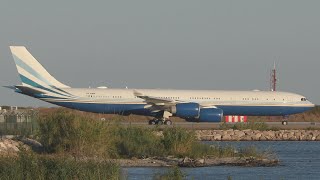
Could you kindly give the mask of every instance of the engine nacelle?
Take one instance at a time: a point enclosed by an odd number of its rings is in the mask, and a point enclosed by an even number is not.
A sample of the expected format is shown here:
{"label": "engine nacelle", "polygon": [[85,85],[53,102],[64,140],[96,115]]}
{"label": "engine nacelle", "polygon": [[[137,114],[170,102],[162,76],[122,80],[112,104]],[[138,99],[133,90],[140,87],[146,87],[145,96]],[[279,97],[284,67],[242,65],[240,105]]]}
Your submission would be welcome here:
{"label": "engine nacelle", "polygon": [[200,114],[200,107],[198,103],[182,103],[178,104],[172,108],[171,112],[177,116],[183,118],[198,118]]}
{"label": "engine nacelle", "polygon": [[223,118],[223,110],[218,108],[202,108],[200,111],[199,121],[202,122],[221,122],[221,121]]}

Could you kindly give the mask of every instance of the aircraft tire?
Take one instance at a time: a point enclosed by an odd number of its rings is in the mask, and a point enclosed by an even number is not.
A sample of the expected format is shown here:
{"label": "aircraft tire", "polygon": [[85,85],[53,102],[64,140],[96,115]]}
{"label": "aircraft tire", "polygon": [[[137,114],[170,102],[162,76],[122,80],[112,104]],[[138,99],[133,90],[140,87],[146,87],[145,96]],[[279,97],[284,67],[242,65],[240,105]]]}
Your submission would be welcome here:
{"label": "aircraft tire", "polygon": [[158,125],[162,125],[163,123],[163,121],[161,120],[157,120],[156,123]]}
{"label": "aircraft tire", "polygon": [[149,120],[149,125],[155,125],[156,123],[157,122],[153,119],[151,120]]}
{"label": "aircraft tire", "polygon": [[166,126],[167,124],[168,126],[172,125],[172,121],[171,120],[167,120],[164,122]]}

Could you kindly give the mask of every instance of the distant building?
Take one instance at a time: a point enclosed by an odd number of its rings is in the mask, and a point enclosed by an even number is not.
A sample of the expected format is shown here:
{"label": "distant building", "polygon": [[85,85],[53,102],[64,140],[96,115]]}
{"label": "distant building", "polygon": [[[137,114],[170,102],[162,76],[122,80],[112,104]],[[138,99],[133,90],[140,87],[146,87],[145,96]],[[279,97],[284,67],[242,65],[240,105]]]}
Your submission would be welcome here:
{"label": "distant building", "polygon": [[21,132],[23,129],[24,133],[26,131],[30,132],[34,129],[35,123],[38,113],[39,112],[32,110],[34,109],[19,109],[15,106],[13,107],[6,107],[4,110],[3,106],[0,110],[0,134],[15,134]]}

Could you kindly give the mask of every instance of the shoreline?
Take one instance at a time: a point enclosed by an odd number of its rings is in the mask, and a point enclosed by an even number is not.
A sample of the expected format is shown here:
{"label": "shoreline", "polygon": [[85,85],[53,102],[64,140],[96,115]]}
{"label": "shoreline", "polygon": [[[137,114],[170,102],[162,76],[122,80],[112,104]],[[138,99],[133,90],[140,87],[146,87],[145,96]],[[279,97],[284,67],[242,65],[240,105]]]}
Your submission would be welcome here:
{"label": "shoreline", "polygon": [[196,136],[198,140],[203,141],[320,141],[320,130],[275,130],[277,131],[272,130],[268,130],[264,131],[247,129],[245,130],[237,130],[229,129],[227,130],[195,130]]}
{"label": "shoreline", "polygon": [[121,167],[127,167],[125,168],[136,167],[170,167],[174,166],[183,167],[193,168],[197,167],[201,167],[224,166],[233,166],[254,167],[269,167],[278,166],[280,162],[278,159],[256,159],[252,157],[248,157],[242,158],[238,157],[218,158],[193,159],[185,157],[186,158],[169,158],[167,157],[163,158],[157,157],[152,158],[140,159],[116,159],[111,161],[119,163]]}
{"label": "shoreline", "polygon": [[[239,156],[229,157],[220,157],[222,158],[214,157],[197,158],[195,159],[189,157],[179,158],[172,156],[168,156],[166,157],[157,157],[139,158],[117,159],[105,159],[105,160],[117,163],[122,167],[170,167],[174,166],[185,167],[191,167],[189,168],[198,167],[223,166],[235,166],[258,167],[275,166],[279,165],[279,160],[274,158],[266,158],[244,157]],[[0,156],[6,157],[15,156],[20,152],[21,147],[29,151],[36,148],[39,148],[39,143],[31,139],[20,139],[0,138]]]}

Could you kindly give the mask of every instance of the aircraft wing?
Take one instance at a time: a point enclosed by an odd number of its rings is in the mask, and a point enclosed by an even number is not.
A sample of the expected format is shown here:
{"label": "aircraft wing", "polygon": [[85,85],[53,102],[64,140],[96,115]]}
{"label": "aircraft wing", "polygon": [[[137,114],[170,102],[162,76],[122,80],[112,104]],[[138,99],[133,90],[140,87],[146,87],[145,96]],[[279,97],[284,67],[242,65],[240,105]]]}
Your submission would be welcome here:
{"label": "aircraft wing", "polygon": [[[169,99],[165,99],[151,96],[145,95],[135,90],[134,91],[134,95],[142,99],[144,99],[145,102],[151,106],[147,107],[150,109],[153,109],[153,111],[168,110],[172,108],[170,107],[177,105],[175,104],[184,103],[189,103],[189,101],[184,101]],[[199,103],[200,107],[205,108],[216,108],[215,104],[209,103],[203,102],[205,103]]]}
{"label": "aircraft wing", "polygon": [[180,102],[175,100],[169,99],[164,99],[156,97],[145,95],[137,91],[134,91],[134,95],[138,97],[139,98],[144,99],[144,101],[148,104],[149,104],[157,106],[171,106],[176,104]]}

